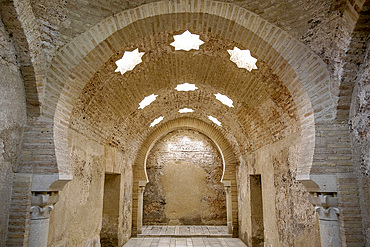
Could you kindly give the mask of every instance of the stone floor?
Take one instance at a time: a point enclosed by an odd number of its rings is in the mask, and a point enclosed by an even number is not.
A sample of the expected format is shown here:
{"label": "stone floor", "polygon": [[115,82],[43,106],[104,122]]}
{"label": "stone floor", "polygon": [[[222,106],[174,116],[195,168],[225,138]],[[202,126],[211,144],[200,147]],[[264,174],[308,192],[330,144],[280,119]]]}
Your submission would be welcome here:
{"label": "stone floor", "polygon": [[199,247],[203,246],[210,247],[247,247],[240,239],[231,237],[231,234],[227,234],[227,226],[143,226],[142,230],[142,234],[138,234],[137,238],[131,238],[123,247],[176,247]]}
{"label": "stone floor", "polygon": [[126,247],[184,247],[204,247],[202,246],[211,247],[247,247],[240,239],[236,238],[217,238],[201,237],[183,238],[175,237],[177,238],[165,237],[157,237],[153,238],[152,237],[148,238],[132,238],[123,246]]}
{"label": "stone floor", "polygon": [[227,234],[227,226],[199,226],[184,225],[180,226],[142,226],[142,234],[138,234],[138,237],[206,237],[227,238],[231,238],[232,234]]}

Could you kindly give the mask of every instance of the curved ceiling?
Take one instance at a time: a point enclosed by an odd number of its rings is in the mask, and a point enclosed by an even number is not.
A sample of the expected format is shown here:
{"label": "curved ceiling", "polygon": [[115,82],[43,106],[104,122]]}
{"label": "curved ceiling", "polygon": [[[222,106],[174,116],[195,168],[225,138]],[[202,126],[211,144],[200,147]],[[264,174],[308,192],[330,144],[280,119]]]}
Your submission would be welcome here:
{"label": "curved ceiling", "polygon": [[[70,126],[78,131],[134,153],[150,131],[149,124],[160,115],[167,114],[166,121],[176,118],[175,112],[181,107],[185,106],[199,109],[191,115],[207,122],[206,116],[212,114],[224,124],[220,129],[244,150],[255,150],[263,146],[281,139],[302,129],[312,138],[314,120],[313,112],[318,119],[331,118],[333,106],[328,87],[329,75],[322,61],[308,49],[281,30],[261,19],[257,16],[242,9],[231,9],[239,12],[248,20],[230,17],[228,13],[169,13],[165,10],[157,15],[151,15],[148,11],[155,11],[157,6],[143,6],[142,8],[114,16],[101,23],[60,50],[49,70],[45,92],[44,114],[54,116],[55,141],[58,163],[64,167],[68,167],[68,159],[61,150],[66,150],[66,127]],[[173,35],[181,33],[187,29],[198,34],[205,43],[199,51],[175,51],[170,44],[173,40]],[[229,59],[228,49],[233,49],[235,45],[242,49],[248,48],[258,60],[257,65],[259,69],[251,72],[238,68]],[[116,68],[114,62],[120,58],[125,50],[133,50],[137,48],[144,53],[143,60],[134,70],[123,75],[113,72]],[[185,95],[173,90],[177,85],[184,82],[194,83],[199,87],[199,91]],[[160,94],[159,99],[147,108],[138,111],[138,103],[145,97],[153,93]],[[235,103],[235,108],[229,108],[212,99],[214,93],[221,93],[230,97]],[[307,139],[311,151],[313,142]],[[209,11],[218,10],[216,4]],[[307,153],[307,161],[313,155]]]}
{"label": "curved ceiling", "polygon": [[[158,34],[145,37],[125,46],[102,66],[88,82],[77,101],[72,114],[71,123],[71,128],[90,136],[92,132],[101,141],[110,143],[125,151],[137,151],[145,139],[155,127],[149,127],[150,123],[160,116],[165,116],[164,120],[159,125],[171,120],[185,116],[199,119],[211,123],[207,118],[210,114],[222,122],[222,127],[216,126],[225,136],[229,136],[229,141],[243,150],[252,151],[261,147],[279,140],[299,130],[299,119],[293,98],[279,77],[273,73],[269,66],[262,61],[257,62],[258,69],[251,72],[237,67],[230,59],[227,49],[231,49],[235,46],[244,49],[240,44],[209,33],[198,33],[205,43],[200,50],[182,51],[176,51],[169,45],[173,40],[173,35],[180,33],[176,32],[162,32]],[[115,61],[122,57],[124,50],[132,50],[138,47],[140,52],[146,52],[142,58],[143,62],[133,70],[122,75],[114,72],[116,68]],[[194,84],[200,89],[190,92],[179,92],[174,89],[177,85],[186,82]],[[234,101],[234,109],[224,105],[215,98],[215,93],[221,93],[226,95]],[[142,99],[151,94],[158,94],[158,98],[151,104],[143,109],[138,109],[139,103]],[[178,110],[185,107],[195,109],[193,113],[180,114]]]}

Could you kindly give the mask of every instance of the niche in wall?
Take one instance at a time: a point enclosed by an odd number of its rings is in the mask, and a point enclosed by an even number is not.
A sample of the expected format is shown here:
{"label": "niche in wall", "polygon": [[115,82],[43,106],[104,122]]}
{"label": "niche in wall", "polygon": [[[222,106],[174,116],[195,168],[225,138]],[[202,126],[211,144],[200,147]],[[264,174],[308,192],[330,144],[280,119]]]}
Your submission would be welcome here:
{"label": "niche in wall", "polygon": [[250,175],[250,187],[251,209],[251,214],[252,236],[252,246],[255,247],[264,246],[264,232],[263,211],[262,192],[261,175]]}
{"label": "niche in wall", "polygon": [[118,227],[119,207],[120,187],[121,175],[117,174],[105,174],[104,188],[103,205],[102,230],[101,228],[100,238],[101,244],[103,246],[118,246]]}

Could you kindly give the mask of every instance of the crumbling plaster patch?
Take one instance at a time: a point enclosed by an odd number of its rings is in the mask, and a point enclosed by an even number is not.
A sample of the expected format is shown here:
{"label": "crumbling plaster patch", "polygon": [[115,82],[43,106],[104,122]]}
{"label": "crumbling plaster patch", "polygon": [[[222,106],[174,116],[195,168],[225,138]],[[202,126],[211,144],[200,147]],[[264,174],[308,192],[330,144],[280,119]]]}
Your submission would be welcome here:
{"label": "crumbling plaster patch", "polygon": [[245,156],[239,167],[237,177],[238,184],[239,212],[239,237],[246,243],[252,245],[252,240],[251,203],[249,179],[249,175],[261,174],[262,184],[262,194],[264,227],[264,236],[265,246],[304,246],[309,247],[316,246],[320,246],[319,231],[318,224],[313,206],[308,201],[308,193],[302,184],[296,181],[296,176],[299,153],[298,147],[300,138],[295,134],[287,138],[273,144],[268,145]]}
{"label": "crumbling plaster patch", "polygon": [[48,245],[53,246],[98,246],[101,226],[103,201],[104,179],[104,146],[101,145],[71,130],[70,135],[71,165],[74,178],[65,187],[60,193],[59,200],[51,214],[50,221]]}

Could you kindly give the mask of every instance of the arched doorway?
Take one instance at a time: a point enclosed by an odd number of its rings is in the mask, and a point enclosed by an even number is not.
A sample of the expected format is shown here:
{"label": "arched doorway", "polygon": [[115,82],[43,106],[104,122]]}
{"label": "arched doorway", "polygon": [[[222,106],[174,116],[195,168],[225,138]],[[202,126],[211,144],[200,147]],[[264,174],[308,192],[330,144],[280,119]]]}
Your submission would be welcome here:
{"label": "arched doorway", "polygon": [[223,170],[222,158],[217,149],[217,148],[209,138],[197,131],[186,129],[174,130],[158,140],[149,153],[146,165],[146,169],[149,182],[146,186],[144,194],[143,209],[143,225],[226,225],[227,221],[226,206],[226,198],[223,185],[221,181]]}

